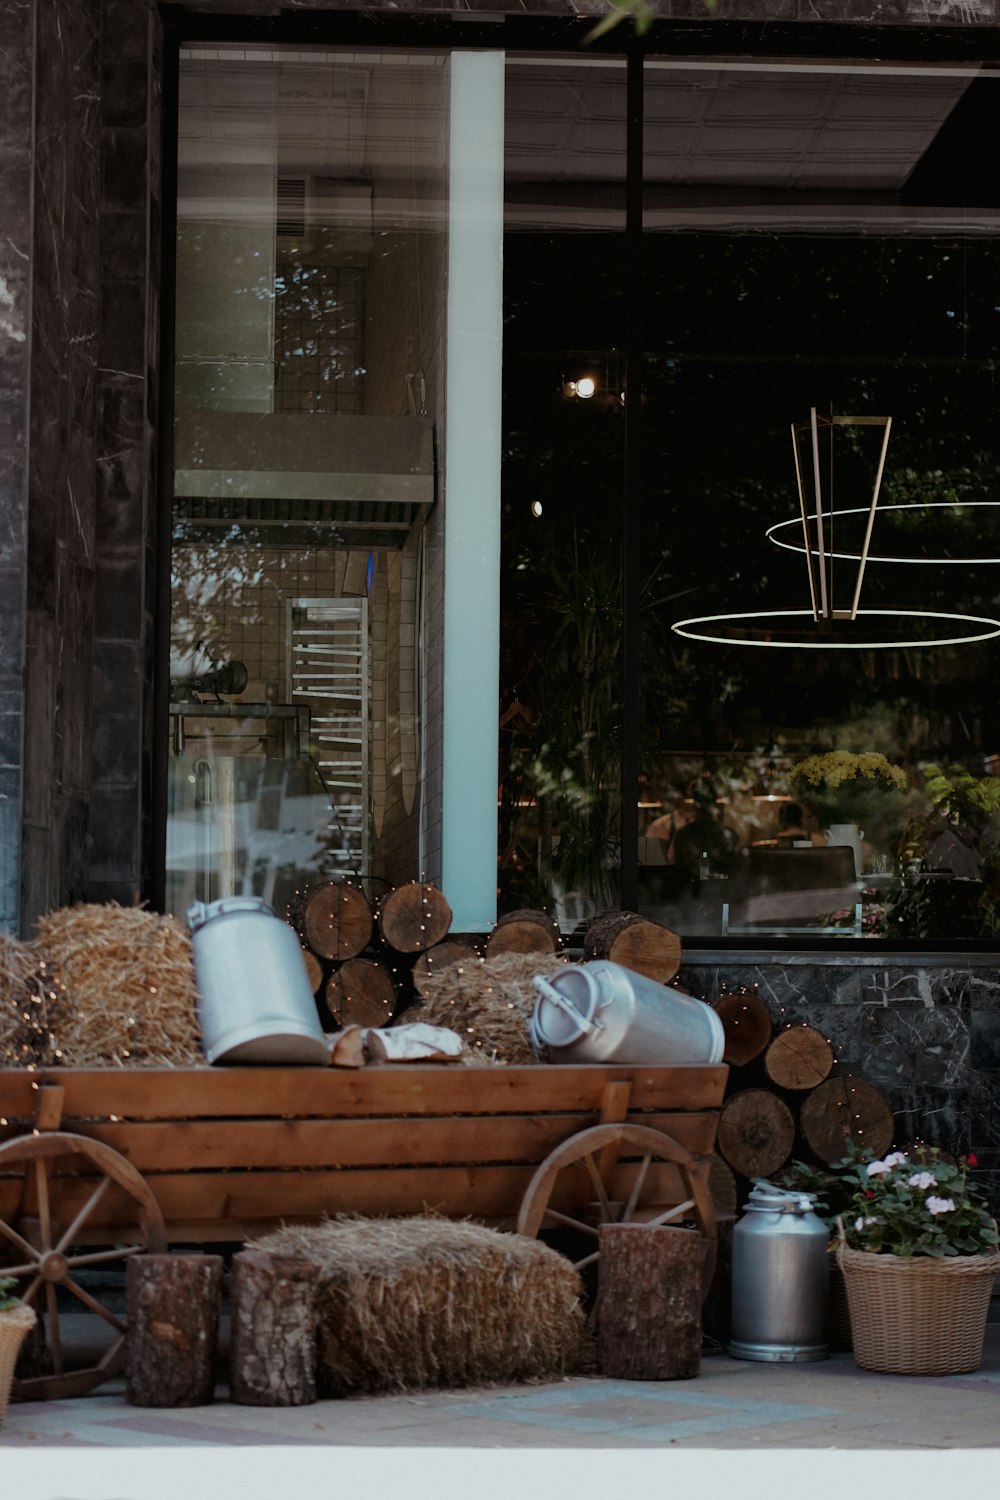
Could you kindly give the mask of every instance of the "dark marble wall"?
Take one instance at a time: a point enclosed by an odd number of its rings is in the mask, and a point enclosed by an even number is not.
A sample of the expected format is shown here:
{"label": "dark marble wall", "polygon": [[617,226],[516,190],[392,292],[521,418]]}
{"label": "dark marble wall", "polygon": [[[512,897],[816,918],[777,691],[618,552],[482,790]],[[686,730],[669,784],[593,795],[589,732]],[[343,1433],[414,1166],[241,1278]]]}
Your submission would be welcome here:
{"label": "dark marble wall", "polygon": [[151,512],[155,502],[159,211],[159,22],[154,0],[5,0],[0,48],[0,190],[4,231],[0,248],[0,930],[28,932],[37,914],[84,897],[134,899],[140,894],[151,736],[145,683],[151,679],[153,564]]}
{"label": "dark marble wall", "polygon": [[0,38],[0,201],[3,205],[3,233],[0,237],[0,931],[16,931],[20,915],[20,847],[23,797],[22,744],[24,710],[25,572],[27,552],[29,376],[31,352],[31,191],[33,140],[32,84],[35,43],[33,0],[11,0],[4,8],[3,34]]}
{"label": "dark marble wall", "polygon": [[97,256],[99,0],[52,0],[35,5],[33,204],[31,232],[31,351],[25,643],[24,797],[22,831],[22,922],[83,891],[88,788],[94,571],[95,369],[100,299]]}
{"label": "dark marble wall", "polygon": [[[703,0],[647,0],[650,9],[658,18],[684,20],[717,20],[922,25],[991,25],[1000,20],[1000,0],[717,0],[711,9]],[[395,0],[371,0],[362,8],[367,12],[385,11],[422,13],[445,12],[569,16],[606,13],[606,0],[410,0],[404,5]],[[357,0],[187,0],[185,9],[227,15],[273,16],[281,12],[358,10]]]}
{"label": "dark marble wall", "polygon": [[131,903],[144,891],[149,827],[152,740],[151,697],[155,579],[158,365],[160,301],[160,125],[161,33],[154,0],[101,0],[99,263],[101,298],[95,410],[96,474],[96,607],[93,634],[93,724],[87,858],[87,898]]}
{"label": "dark marble wall", "polygon": [[973,1174],[989,1192],[996,1212],[1000,1213],[1000,954],[875,961],[862,954],[839,959],[785,955],[706,961],[693,958],[683,964],[679,980],[693,993],[711,999],[723,986],[756,985],[778,1028],[804,1023],[817,1027],[832,1044],[839,1068],[861,1076],[882,1090],[894,1112],[897,1145],[919,1139],[958,1155],[973,1151],[979,1162]]}

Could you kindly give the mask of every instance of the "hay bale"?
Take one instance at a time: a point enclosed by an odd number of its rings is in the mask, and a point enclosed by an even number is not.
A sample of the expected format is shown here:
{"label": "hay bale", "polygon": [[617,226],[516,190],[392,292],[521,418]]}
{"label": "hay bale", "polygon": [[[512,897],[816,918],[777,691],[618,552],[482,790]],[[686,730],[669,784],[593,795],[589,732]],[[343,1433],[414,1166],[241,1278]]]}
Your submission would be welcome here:
{"label": "hay bale", "polygon": [[476,959],[453,964],[422,982],[423,1004],[406,1012],[406,1019],[415,1018],[449,1028],[461,1035],[467,1046],[462,1061],[488,1064],[525,1065],[539,1062],[530,1043],[530,1022],[537,995],[533,980],[538,975],[547,975],[570,961],[561,955],[534,953],[504,953],[488,959]]}
{"label": "hay bale", "polygon": [[172,917],[109,903],[77,905],[55,911],[38,920],[36,949],[48,975],[50,991],[59,998],[58,1060],[69,1067],[115,1066],[140,1067],[207,1065],[201,1043],[191,941],[186,929]]}
{"label": "hay bale", "polygon": [[34,945],[0,934],[0,1066],[35,1068],[60,1062],[59,1037],[63,1007],[61,991],[55,988]]}
{"label": "hay bale", "polygon": [[455,1388],[554,1379],[581,1367],[585,1345],[580,1276],[569,1261],[540,1242],[467,1222],[422,1215],[401,1219],[367,1219],[344,1216],[313,1225],[289,1226],[250,1243],[247,1248],[271,1254],[306,1257],[319,1265],[319,1389],[326,1396],[438,1388]]}

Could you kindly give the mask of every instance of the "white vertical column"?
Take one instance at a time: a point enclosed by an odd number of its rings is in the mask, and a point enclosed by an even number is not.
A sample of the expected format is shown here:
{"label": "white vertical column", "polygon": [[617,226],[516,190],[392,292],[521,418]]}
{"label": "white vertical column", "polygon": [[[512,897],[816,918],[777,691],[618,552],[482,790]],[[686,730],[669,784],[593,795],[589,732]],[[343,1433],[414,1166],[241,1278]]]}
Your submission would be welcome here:
{"label": "white vertical column", "polygon": [[453,910],[456,931],[487,931],[496,919],[499,654],[499,625],[504,69],[503,52],[457,53],[451,59],[445,488],[445,543],[442,888]]}

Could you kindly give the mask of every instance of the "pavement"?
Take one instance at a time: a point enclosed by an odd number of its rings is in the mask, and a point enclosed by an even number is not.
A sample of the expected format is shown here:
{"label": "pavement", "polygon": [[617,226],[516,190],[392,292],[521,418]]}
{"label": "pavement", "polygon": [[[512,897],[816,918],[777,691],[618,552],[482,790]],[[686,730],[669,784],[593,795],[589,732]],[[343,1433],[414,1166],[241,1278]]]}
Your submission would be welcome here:
{"label": "pavement", "polygon": [[[723,1351],[704,1354],[697,1378],[666,1382],[626,1381],[586,1375],[545,1384],[331,1400],[296,1408],[250,1408],[230,1402],[223,1363],[213,1403],[183,1410],[138,1408],[126,1403],[123,1380],[110,1381],[81,1399],[11,1402],[0,1435],[0,1495],[5,1500],[160,1500],[160,1495],[280,1500],[293,1472],[297,1491],[313,1472],[335,1484],[337,1494],[357,1474],[364,1496],[376,1481],[388,1494],[427,1495],[489,1498],[493,1479],[505,1497],[574,1495],[605,1480],[613,1494],[671,1478],[684,1485],[738,1475],[741,1495],[806,1484],[809,1499],[871,1490],[916,1500],[925,1493],[943,1498],[966,1473],[984,1494],[1000,1494],[1000,1322],[989,1323],[981,1368],[973,1374],[943,1377],[881,1375],[859,1370],[849,1352],[818,1361],[781,1363],[735,1360]],[[312,1484],[316,1496],[335,1491]]]}

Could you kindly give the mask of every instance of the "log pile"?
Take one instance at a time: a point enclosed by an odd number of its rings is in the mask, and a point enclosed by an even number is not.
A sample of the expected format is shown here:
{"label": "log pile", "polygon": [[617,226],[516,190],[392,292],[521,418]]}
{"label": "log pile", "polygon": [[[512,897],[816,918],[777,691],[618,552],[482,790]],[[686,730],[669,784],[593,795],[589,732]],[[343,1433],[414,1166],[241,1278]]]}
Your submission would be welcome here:
{"label": "log pile", "polygon": [[794,1158],[827,1167],[844,1158],[850,1141],[879,1155],[890,1148],[894,1132],[893,1112],[881,1091],[849,1067],[838,1062],[833,1041],[807,1023],[777,1025],[755,987],[740,986],[733,990],[725,988],[711,1002],[722,1020],[726,1041],[724,1058],[730,1065],[730,1076],[719,1122],[718,1151],[736,1177],[741,1203],[753,1178],[773,1178]]}

